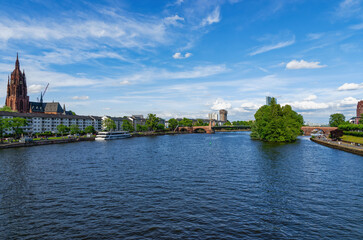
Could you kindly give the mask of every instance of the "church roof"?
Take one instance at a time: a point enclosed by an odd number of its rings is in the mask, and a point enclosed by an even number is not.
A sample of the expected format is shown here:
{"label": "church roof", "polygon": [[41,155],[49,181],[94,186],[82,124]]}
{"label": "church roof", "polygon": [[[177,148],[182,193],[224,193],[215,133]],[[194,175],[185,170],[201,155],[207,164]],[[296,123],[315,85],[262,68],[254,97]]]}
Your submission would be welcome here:
{"label": "church roof", "polygon": [[52,112],[63,113],[63,110],[61,106],[58,102],[52,102],[48,103],[42,103],[45,105],[44,108],[44,112]]}
{"label": "church roof", "polygon": [[[30,102],[30,108],[32,112],[37,113],[56,113],[60,114],[64,113],[64,111],[59,102],[48,102],[44,103],[38,102]],[[71,111],[65,111],[66,115],[70,115],[72,114]]]}

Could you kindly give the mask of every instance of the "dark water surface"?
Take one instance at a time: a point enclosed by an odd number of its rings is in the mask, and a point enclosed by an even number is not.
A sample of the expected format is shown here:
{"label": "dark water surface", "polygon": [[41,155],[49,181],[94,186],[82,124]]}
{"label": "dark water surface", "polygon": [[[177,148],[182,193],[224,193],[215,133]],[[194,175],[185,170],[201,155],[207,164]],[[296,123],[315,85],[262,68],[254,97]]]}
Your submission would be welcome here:
{"label": "dark water surface", "polygon": [[302,137],[294,144],[270,144],[250,140],[248,133],[219,133],[213,135],[199,134],[136,138],[103,142],[89,142],[0,150],[0,239],[231,239],[363,239],[363,157],[321,146]]}

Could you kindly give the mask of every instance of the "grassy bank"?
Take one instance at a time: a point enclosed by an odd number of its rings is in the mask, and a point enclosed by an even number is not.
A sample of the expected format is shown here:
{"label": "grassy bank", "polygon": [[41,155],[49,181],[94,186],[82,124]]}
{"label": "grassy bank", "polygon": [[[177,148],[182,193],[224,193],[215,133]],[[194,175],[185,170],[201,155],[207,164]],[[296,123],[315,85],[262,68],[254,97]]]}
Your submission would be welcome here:
{"label": "grassy bank", "polygon": [[347,135],[344,135],[342,138],[343,141],[345,141],[357,143],[363,144],[363,137],[359,137]]}

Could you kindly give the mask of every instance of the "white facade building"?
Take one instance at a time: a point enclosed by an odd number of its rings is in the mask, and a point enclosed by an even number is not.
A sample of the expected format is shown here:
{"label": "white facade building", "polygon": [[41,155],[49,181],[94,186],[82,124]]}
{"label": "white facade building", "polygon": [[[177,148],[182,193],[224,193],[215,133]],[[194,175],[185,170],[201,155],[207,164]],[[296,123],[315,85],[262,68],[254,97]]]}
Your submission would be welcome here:
{"label": "white facade building", "polygon": [[[26,113],[8,112],[0,111],[0,118],[13,118],[18,117],[23,118],[27,120],[28,125],[23,127],[24,133],[40,133],[50,131],[48,132],[56,133],[58,132],[57,127],[58,125],[62,124],[68,127],[72,125],[77,125],[81,131],[84,131],[87,126],[93,126],[96,131],[102,131],[102,117],[96,116],[89,116],[69,115],[53,114],[31,113]],[[122,130],[122,123],[125,118],[119,118],[109,117],[116,122],[116,130],[118,131]]]}

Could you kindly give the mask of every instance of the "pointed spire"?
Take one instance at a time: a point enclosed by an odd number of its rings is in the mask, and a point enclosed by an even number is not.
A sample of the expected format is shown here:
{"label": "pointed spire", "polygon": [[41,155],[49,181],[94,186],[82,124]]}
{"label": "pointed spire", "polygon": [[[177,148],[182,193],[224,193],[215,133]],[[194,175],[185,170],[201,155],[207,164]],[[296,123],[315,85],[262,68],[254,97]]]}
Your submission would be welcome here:
{"label": "pointed spire", "polygon": [[18,69],[20,68],[18,56],[18,52],[17,54],[17,57],[15,65],[15,68]]}

